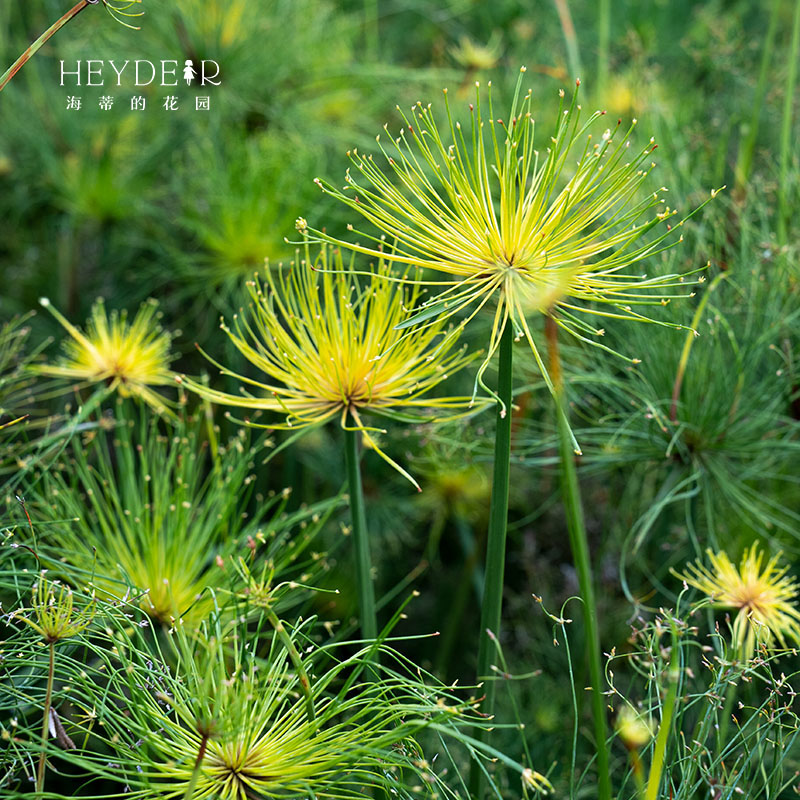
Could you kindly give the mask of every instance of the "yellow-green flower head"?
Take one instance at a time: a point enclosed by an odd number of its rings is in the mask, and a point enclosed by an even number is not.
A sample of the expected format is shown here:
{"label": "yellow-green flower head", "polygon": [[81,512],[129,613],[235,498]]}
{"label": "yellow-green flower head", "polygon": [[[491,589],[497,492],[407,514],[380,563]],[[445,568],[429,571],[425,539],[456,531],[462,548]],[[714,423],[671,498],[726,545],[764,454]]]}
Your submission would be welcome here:
{"label": "yellow-green flower head", "polygon": [[763,566],[763,554],[755,543],[743,555],[738,569],[724,552],[714,553],[709,549],[707,553],[710,567],[699,562],[688,565],[686,574],[675,574],[690,585],[705,593],[713,605],[736,613],[732,628],[733,642],[739,656],[746,660],[752,658],[757,642],[773,647],[775,642],[784,649],[789,643],[800,644],[800,614],[793,602],[799,593],[796,579],[785,576],[789,566],[779,566],[781,552],[775,555]]}
{"label": "yellow-green flower head", "polygon": [[[161,692],[134,690],[135,712],[130,720],[106,719],[107,730],[127,725],[111,745],[119,750],[133,798],[244,800],[251,798],[328,798],[342,800],[370,795],[409,797],[404,785],[410,778],[417,787],[428,775],[415,736],[430,723],[456,724],[464,708],[449,698],[436,702],[433,689],[387,672],[380,681],[349,683],[350,668],[360,664],[356,658],[332,665],[321,677],[314,677],[308,690],[316,715],[310,718],[297,673],[291,672],[283,654],[267,651],[257,662],[243,649],[230,644],[254,637],[238,628],[226,630],[227,636],[199,642],[208,652],[182,650],[174,678],[166,678]],[[147,679],[154,674],[151,664],[139,674]],[[132,748],[126,736],[145,741]],[[182,644],[182,631],[177,630],[172,640]],[[306,655],[311,660],[314,647],[307,647]]]}
{"label": "yellow-green flower head", "polygon": [[419,286],[404,292],[384,260],[362,285],[351,268],[345,266],[339,253],[333,255],[323,247],[315,269],[305,263],[266,271],[266,285],[256,280],[247,283],[252,303],[233,318],[233,328],[221,325],[239,352],[265,376],[259,380],[247,378],[218,363],[223,374],[235,377],[244,384],[240,395],[227,394],[182,376],[189,388],[214,402],[229,406],[284,414],[284,420],[264,427],[284,429],[316,425],[337,418],[344,429],[354,424],[363,434],[365,442],[416,485],[410,475],[381,451],[372,433],[379,429],[364,426],[362,412],[412,422],[434,422],[441,417],[429,413],[469,407],[470,397],[429,397],[429,391],[473,358],[462,349],[454,350],[455,339],[440,321],[427,327],[420,335],[411,337],[396,329],[420,296]]}
{"label": "yellow-green flower head", "polygon": [[33,629],[49,644],[70,638],[80,633],[88,627],[94,617],[94,602],[80,611],[74,607],[73,593],[71,588],[62,584],[58,581],[49,581],[44,577],[47,571],[43,570],[32,590],[31,604],[35,618],[16,615]]}
{"label": "yellow-green flower head", "polygon": [[649,715],[638,712],[631,706],[625,705],[620,709],[615,722],[615,728],[619,737],[626,749],[631,750],[640,749],[646,746],[653,738],[655,734],[653,720]]}
{"label": "yellow-green flower head", "polygon": [[454,60],[461,66],[470,71],[477,70],[491,69],[496,66],[502,52],[500,37],[498,32],[494,32],[484,46],[466,35],[460,37],[458,45],[451,48],[450,53]]}
{"label": "yellow-green flower head", "polygon": [[84,334],[52,306],[48,298],[41,298],[40,303],[50,311],[72,337],[62,342],[63,355],[58,364],[37,366],[37,371],[45,375],[84,381],[90,384],[105,382],[110,390],[119,392],[121,396],[139,398],[159,413],[172,414],[165,399],[150,387],[174,384],[174,374],[169,371],[171,335],[163,330],[157,321],[157,304],[151,300],[143,304],[130,324],[125,312],[107,314],[103,300],[99,298],[94,305]]}
{"label": "yellow-green flower head", "polygon": [[[654,140],[635,146],[631,138],[637,120],[626,130],[619,122],[607,128],[601,110],[582,122],[577,90],[567,108],[562,102],[555,127],[542,138],[535,134],[531,92],[521,93],[522,73],[507,117],[495,117],[489,90],[488,117],[482,111],[480,89],[469,109],[469,123],[464,127],[452,114],[445,89],[445,120],[442,126],[430,106],[418,102],[408,115],[400,111],[404,124],[396,138],[377,139],[382,159],[352,151],[343,190],[316,179],[322,190],[347,204],[375,226],[379,235],[358,231],[362,244],[335,240],[319,229],[309,229],[311,237],[373,256],[379,255],[381,235],[395,242],[392,261],[445,273],[450,279],[430,282],[444,289],[424,303],[408,324],[431,324],[437,318],[464,313],[463,326],[487,306],[494,306],[494,321],[488,353],[478,372],[478,385],[506,327],[512,325],[516,338],[526,338],[549,386],[550,382],[528,322],[530,313],[551,314],[560,327],[581,339],[603,335],[602,329],[578,314],[651,321],[638,310],[641,306],[662,304],[687,293],[673,294],[685,279],[677,275],[649,276],[627,270],[672,245],[664,241],[674,228],[669,223],[676,213],[664,203],[664,186],[643,194],[639,191],[653,167]],[[660,233],[645,239],[644,235],[658,226]]]}
{"label": "yellow-green flower head", "polygon": [[527,789],[531,789],[545,795],[553,791],[553,787],[549,780],[542,774],[530,768],[525,768],[522,773],[523,792],[527,795]]}

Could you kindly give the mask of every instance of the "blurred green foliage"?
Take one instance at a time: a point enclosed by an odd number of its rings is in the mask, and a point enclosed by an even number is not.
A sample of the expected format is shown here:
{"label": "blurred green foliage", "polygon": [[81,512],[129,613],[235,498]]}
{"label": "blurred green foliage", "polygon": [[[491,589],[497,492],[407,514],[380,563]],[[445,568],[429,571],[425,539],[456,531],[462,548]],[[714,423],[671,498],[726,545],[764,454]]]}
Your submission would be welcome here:
{"label": "blurred green foliage", "polygon": [[[764,96],[756,92],[768,25],[767,3],[754,0],[613,0],[607,85],[595,83],[600,3],[391,0],[378,3],[378,52],[369,54],[366,3],[316,0],[178,0],[168,4],[146,2],[139,32],[116,25],[99,7],[89,7],[51,40],[0,94],[0,394],[0,425],[29,413],[32,417],[0,431],[0,484],[6,524],[19,535],[41,491],[42,468],[67,450],[60,414],[65,403],[36,388],[24,367],[63,333],[45,314],[21,320],[47,294],[72,322],[83,325],[98,294],[113,308],[135,309],[146,297],[157,297],[180,354],[175,370],[196,375],[208,369],[194,343],[236,370],[247,369],[217,328],[245,299],[240,283],[265,265],[294,258],[295,218],[301,215],[344,239],[350,214],[315,188],[313,177],[342,181],[350,147],[369,153],[383,124],[399,131],[395,104],[433,101],[447,85],[455,114],[465,113],[476,80],[493,82],[497,107],[505,107],[521,64],[528,66],[537,118],[552,120],[559,88],[572,84],[567,45],[572,35],[583,69],[584,104],[623,118],[638,117],[640,142],[656,136],[656,180],[670,188],[670,204],[687,212],[723,183],[732,187],[686,226],[684,245],[647,265],[649,271],[683,272],[709,265],[696,297],[661,310],[672,323],[697,326],[676,396],[676,380],[687,334],[609,320],[607,344],[643,362],[632,367],[594,349],[572,345],[563,349],[576,435],[585,452],[579,468],[599,592],[601,636],[606,652],[617,647],[616,686],[657,712],[667,668],[655,621],[660,607],[673,607],[682,586],[668,571],[712,547],[727,549],[733,559],[753,540],[797,558],[800,548],[799,225],[794,212],[785,241],[778,240],[776,218],[779,188],[795,213],[800,199],[800,152],[794,142],[784,171],[778,153],[795,4],[780,1]],[[384,618],[412,584],[421,591],[398,628],[402,635],[440,631],[442,636],[402,642],[403,653],[448,681],[473,679],[486,520],[492,413],[440,431],[392,428],[381,441],[421,482],[420,497],[372,453],[365,453],[364,488]],[[555,624],[532,600],[534,592],[553,610],[577,593],[558,492],[555,425],[541,378],[519,348],[527,385],[517,394],[513,424],[510,535],[502,648],[508,663],[498,719],[508,723],[517,707],[524,726],[499,727],[495,747],[548,773],[561,797],[569,794],[573,685],[578,688],[578,752],[591,753],[580,628]],[[82,109],[69,110],[66,99],[78,91],[59,84],[59,59],[218,60],[223,84],[209,89],[210,111],[195,111],[196,86],[177,88],[178,111],[162,108],[167,88],[81,88]],[[287,513],[338,494],[342,484],[340,432],[319,430],[269,459],[254,458],[254,485],[239,498],[245,506],[291,485]],[[333,631],[352,632],[355,601],[344,517],[336,516],[320,535],[319,548],[331,551],[322,585],[342,592],[317,595],[312,609]],[[8,66],[66,7],[58,0],[0,4],[0,64]],[[681,760],[671,778],[683,797],[733,797],[724,746],[697,771]],[[796,748],[782,757],[761,797],[790,797],[778,774],[800,769]],[[200,437],[227,439],[238,430],[218,412]],[[448,394],[470,393],[474,375],[456,375]],[[724,693],[732,677],[714,661],[714,691]],[[687,738],[696,719],[717,721],[716,711],[681,716]],[[773,700],[744,688],[746,706],[757,711]],[[629,753],[614,743],[615,771],[627,776]],[[95,431],[105,417],[100,409],[81,420],[81,432]],[[19,688],[29,682],[28,661],[11,675]],[[519,797],[519,785],[497,781],[506,797]],[[635,797],[632,780],[619,778],[623,797]],[[133,94],[145,96],[146,111],[130,110]],[[757,124],[752,160],[741,155]],[[799,668],[796,656],[779,663],[788,675]],[[15,715],[24,704],[3,701],[0,710]],[[112,109],[98,107],[101,94],[115,95]],[[76,494],[58,512],[75,514]],[[694,656],[708,643],[682,643]],[[469,344],[487,339],[478,324]],[[580,796],[592,797],[591,774]],[[67,487],[79,478],[51,477]],[[69,412],[87,399],[75,394]],[[230,392],[222,377],[208,379]]]}

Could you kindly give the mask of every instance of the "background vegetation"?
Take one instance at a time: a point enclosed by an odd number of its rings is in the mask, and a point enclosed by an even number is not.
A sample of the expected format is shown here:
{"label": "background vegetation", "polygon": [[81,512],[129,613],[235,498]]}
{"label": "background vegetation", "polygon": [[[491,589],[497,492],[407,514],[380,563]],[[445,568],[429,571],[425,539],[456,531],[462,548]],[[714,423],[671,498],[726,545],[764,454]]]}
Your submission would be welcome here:
{"label": "background vegetation", "polygon": [[[237,391],[194,347],[240,372],[249,368],[217,326],[248,300],[242,283],[265,264],[293,259],[297,216],[346,239],[350,213],[318,190],[312,179],[342,180],[350,148],[369,151],[383,125],[400,128],[395,106],[438,100],[445,85],[455,112],[465,114],[476,80],[492,83],[496,107],[507,107],[522,63],[545,131],[558,109],[558,91],[580,77],[583,106],[639,123],[636,137],[657,140],[655,184],[669,186],[670,204],[687,213],[723,184],[727,189],[685,226],[683,245],[653,259],[647,270],[684,273],[707,266],[696,297],[658,309],[660,317],[701,334],[609,319],[604,344],[642,361],[633,365],[577,343],[561,346],[574,430],[584,452],[578,467],[599,595],[601,642],[608,656],[608,717],[612,724],[630,707],[657,722],[677,681],[678,709],[667,746],[666,797],[794,797],[800,761],[791,687],[800,663],[794,654],[743,661],[730,657],[725,615],[690,611],[690,598],[677,574],[711,547],[737,559],[753,543],[785,557],[795,575],[800,554],[800,431],[797,90],[797,13],[789,0],[475,2],[272,0],[180,0],[169,5],[146,3],[138,32],[119,26],[96,6],[85,10],[23,68],[0,96],[0,423],[29,413],[27,421],[0,431],[3,612],[7,639],[34,634],[7,615],[30,601],[31,574],[91,541],[98,551],[70,561],[83,577],[101,575],[118,530],[104,508],[136,510],[143,469],[123,453],[146,441],[155,462],[170,462],[142,409],[104,397],[74,416],[91,391],[61,391],[48,379],[32,377],[27,365],[55,360],[64,331],[48,313],[31,314],[44,294],[71,322],[83,326],[97,297],[132,316],[148,297],[158,300],[162,326],[173,333],[174,370]],[[492,745],[511,759],[547,775],[558,797],[596,797],[579,600],[559,494],[556,422],[548,394],[529,353],[519,346],[513,426],[509,545],[498,664],[499,704]],[[491,471],[492,412],[445,426],[392,426],[380,444],[421,482],[421,494],[372,452],[365,452],[364,487],[382,624],[388,622],[413,590],[418,591],[394,629],[399,664],[408,659],[445,682],[474,685]],[[247,433],[213,406],[183,398],[193,422],[184,446],[202,455],[195,475],[180,458],[158,474],[183,476],[177,485],[226,524],[184,526],[176,498],[161,497],[176,538],[161,556],[185,576],[179,542],[203,557],[190,576],[201,589],[220,586],[207,563],[244,554],[262,519],[277,518],[270,557],[290,579],[323,589],[276,606],[295,621],[315,615],[320,627],[297,638],[323,647],[319,632],[355,633],[356,596],[343,509],[342,433],[336,426],[315,429],[266,462],[261,431]],[[162,108],[164,89],[148,86],[146,112],[130,111],[131,89],[83,89],[81,111],[66,108],[73,89],[59,86],[59,59],[214,58],[223,69],[208,112],[194,111],[195,88],[180,87],[178,111]],[[40,727],[44,681],[33,643],[18,664],[1,644],[0,791],[34,795],[22,776],[35,772],[36,750],[14,743],[13,726]],[[38,0],[0,7],[0,64],[7,65],[65,9],[58,0]],[[649,768],[658,747],[650,736],[637,746],[616,735],[611,746],[613,784],[619,797],[637,797],[637,760]],[[122,791],[115,775],[98,762],[68,766],[49,785],[52,792]],[[282,564],[285,542],[311,525],[315,538],[299,562]],[[519,775],[491,766],[499,795],[520,796]],[[447,394],[470,394],[474,375],[468,369],[451,379]],[[149,564],[125,564],[130,585],[141,586]],[[466,332],[472,349],[486,346],[489,324]],[[100,506],[86,501],[96,481],[108,478]],[[130,688],[114,686],[102,702],[130,696]],[[141,641],[130,657],[133,671],[142,669]],[[42,535],[33,549],[25,511]],[[116,95],[110,111],[97,106],[100,94]],[[268,433],[274,450],[289,434]],[[118,734],[131,738],[139,719]]]}

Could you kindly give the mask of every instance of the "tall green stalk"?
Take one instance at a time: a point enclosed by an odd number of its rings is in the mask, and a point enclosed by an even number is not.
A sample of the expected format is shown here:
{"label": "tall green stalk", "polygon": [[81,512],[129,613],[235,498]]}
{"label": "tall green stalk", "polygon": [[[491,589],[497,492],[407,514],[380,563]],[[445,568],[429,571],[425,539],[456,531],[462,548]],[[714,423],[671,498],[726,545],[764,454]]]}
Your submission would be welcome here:
{"label": "tall green stalk", "polygon": [[46,762],[46,751],[49,735],[51,707],[54,678],[55,641],[48,641],[49,664],[41,736],[41,751],[39,758],[37,771],[36,788],[37,797],[42,796],[44,789],[45,770]]}
{"label": "tall green stalk", "polygon": [[680,674],[679,664],[680,654],[677,630],[673,624],[672,635],[672,650],[670,658],[668,677],[669,684],[663,708],[649,775],[645,798],[645,800],[658,800],[658,794],[665,761],[665,754],[675,708]]}
{"label": "tall green stalk", "polygon": [[46,42],[89,4],[89,0],[81,0],[63,15],[29,46],[6,72],[0,78],[0,92],[8,83],[24,65]]}
{"label": "tall green stalk", "polygon": [[792,113],[797,72],[797,62],[800,57],[800,3],[795,3],[790,53],[788,62],[789,64],[784,101],[780,148],[780,178],[778,192],[778,242],[781,246],[787,243],[788,227],[788,222],[791,211],[788,206],[786,190],[789,168],[791,145],[795,139],[792,128]]}
{"label": "tall green stalk", "polygon": [[359,461],[359,442],[360,436],[355,421],[350,418],[348,423],[350,427],[344,431],[345,439],[345,452],[352,526],[352,533],[355,555],[361,631],[364,639],[376,639],[378,631],[374,588],[372,578],[372,566],[368,533],[366,522],[363,489]]}
{"label": "tall green stalk", "polygon": [[571,549],[579,583],[579,588],[584,608],[584,622],[586,646],[588,651],[591,686],[591,702],[596,743],[598,779],[598,800],[611,800],[611,791],[605,703],[602,691],[604,681],[592,568],[576,467],[573,439],[568,420],[568,408],[564,390],[557,339],[557,326],[551,316],[546,319],[546,328],[550,357],[550,372],[556,392],[559,448],[562,484],[562,495],[566,516]]}
{"label": "tall green stalk", "polygon": [[611,26],[611,0],[599,0],[598,5],[598,52],[596,79],[596,96],[603,97],[607,87],[609,71],[609,57]]}
{"label": "tall green stalk", "polygon": [[[499,350],[498,396],[494,455],[494,466],[487,545],[484,590],[480,624],[477,675],[479,679],[490,674],[496,647],[487,631],[491,631],[495,637],[499,637],[502,609],[509,492],[511,426],[513,333],[511,324],[507,324],[501,338]],[[485,698],[481,707],[484,713],[493,714],[496,692],[496,681],[488,680],[485,686]],[[471,774],[471,795],[475,798],[481,794],[482,773],[476,763]],[[482,741],[485,731],[476,732],[476,738]]]}
{"label": "tall green stalk", "polygon": [[[494,466],[487,545],[484,594],[481,617],[477,672],[479,678],[490,674],[495,649],[487,630],[499,637],[502,608],[509,491],[512,385],[512,350],[513,340],[512,327],[509,323],[502,334],[499,351],[498,397],[494,457]],[[494,708],[495,682],[490,680],[485,687],[486,698],[482,709],[487,713],[492,713]]]}
{"label": "tall green stalk", "polygon": [[752,108],[752,115],[746,137],[741,144],[735,168],[735,174],[734,197],[743,198],[746,193],[746,187],[749,180],[758,132],[761,113],[768,84],[769,70],[776,33],[780,7],[783,0],[773,0],[759,72],[758,80]]}

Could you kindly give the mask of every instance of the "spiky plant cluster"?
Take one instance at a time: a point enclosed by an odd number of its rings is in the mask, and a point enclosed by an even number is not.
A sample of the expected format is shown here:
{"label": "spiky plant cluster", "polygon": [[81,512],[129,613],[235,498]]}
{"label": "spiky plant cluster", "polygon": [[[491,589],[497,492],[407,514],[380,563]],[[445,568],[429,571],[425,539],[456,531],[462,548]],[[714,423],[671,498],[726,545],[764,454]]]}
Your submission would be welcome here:
{"label": "spiky plant cluster", "polygon": [[98,587],[107,597],[133,597],[152,619],[165,625],[181,617],[188,625],[201,619],[216,605],[215,590],[237,587],[239,579],[229,559],[245,553],[248,560],[266,561],[278,581],[291,577],[306,583],[324,567],[324,559],[311,553],[312,542],[335,504],[328,502],[287,514],[288,491],[258,498],[256,514],[246,513],[254,483],[253,467],[259,451],[244,431],[220,447],[204,438],[204,420],[182,422],[173,430],[163,430],[156,419],[144,417],[137,423],[120,415],[120,422],[108,432],[98,431],[74,440],[62,463],[47,474],[43,490],[45,501],[40,510],[43,521],[53,520],[40,533],[41,557],[57,568],[60,562],[87,581],[92,575]]}
{"label": "spiky plant cluster", "polygon": [[72,588],[58,581],[49,580],[46,576],[46,570],[42,570],[31,591],[30,611],[20,610],[12,612],[13,618],[25,623],[38,633],[46,643],[50,644],[74,637],[86,629],[90,624],[94,615],[94,599],[84,608],[80,609],[75,607]]}
{"label": "spiky plant cluster", "polygon": [[[285,156],[285,141],[266,139],[250,143],[231,145],[221,152],[206,143],[198,143],[194,158],[207,166],[194,174],[192,191],[207,199],[208,207],[188,207],[180,225],[194,236],[202,249],[200,253],[187,253],[182,247],[174,256],[183,280],[238,291],[240,285],[268,260],[273,264],[291,256],[292,250],[282,239],[303,207],[296,206],[294,197],[295,177],[282,169]],[[206,4],[199,4],[206,6],[205,15],[198,9],[198,18],[207,19],[210,15]],[[264,185],[271,185],[274,191],[269,195],[264,192]],[[227,7],[228,24],[232,23],[234,16]],[[209,298],[203,297],[203,315]],[[220,35],[225,38],[232,34],[222,31]]]}
{"label": "spiky plant cluster", "polygon": [[110,391],[118,391],[121,396],[138,398],[158,412],[168,415],[172,414],[168,401],[152,388],[174,384],[174,379],[169,367],[172,357],[170,351],[171,335],[163,330],[157,320],[159,315],[155,301],[144,302],[130,324],[126,314],[113,311],[109,318],[102,298],[95,303],[85,333],[68,321],[46,298],[41,298],[41,304],[50,311],[66,330],[71,338],[62,341],[63,357],[55,364],[41,365],[36,368],[41,374],[73,381],[81,385],[105,384]]}
{"label": "spiky plant cluster", "polygon": [[[285,798],[312,791],[319,797],[359,796],[361,786],[397,787],[402,784],[391,775],[404,769],[414,770],[413,761],[422,758],[412,734],[425,724],[419,714],[436,708],[429,700],[400,696],[390,677],[380,685],[368,684],[354,690],[330,695],[325,690],[348,664],[341,664],[311,686],[317,717],[311,722],[298,692],[297,676],[291,674],[279,650],[270,652],[264,660],[245,658],[237,650],[229,662],[219,641],[181,663],[182,682],[171,685],[166,706],[153,700],[139,712],[143,734],[159,722],[165,734],[149,738],[142,772],[148,788],[163,797],[183,797],[194,778],[195,795],[242,800],[254,794]],[[444,704],[431,721],[445,719],[450,712]],[[198,712],[198,702],[206,699],[209,707]]]}
{"label": "spiky plant cluster", "polygon": [[374,434],[377,430],[362,421],[362,414],[403,421],[434,422],[443,417],[454,416],[469,404],[469,397],[435,397],[428,393],[473,357],[458,349],[441,322],[410,338],[397,330],[419,297],[418,288],[408,293],[398,289],[388,263],[382,259],[373,278],[361,284],[350,263],[346,267],[340,252],[323,247],[313,265],[308,261],[265,271],[265,285],[258,278],[248,283],[251,305],[234,316],[232,329],[223,322],[222,327],[238,351],[259,371],[259,378],[249,378],[220,363],[221,374],[235,378],[242,384],[240,396],[222,392],[182,376],[182,382],[200,395],[217,404],[273,413],[280,419],[263,427],[293,429],[319,425],[336,418],[342,428],[357,428],[369,446],[416,485],[410,475],[381,449]]}
{"label": "spiky plant cluster", "polygon": [[789,564],[781,564],[781,553],[775,554],[764,564],[764,554],[756,543],[744,552],[738,567],[733,564],[726,553],[707,550],[708,564],[698,562],[688,565],[685,571],[677,576],[706,595],[706,602],[735,614],[731,628],[733,654],[745,660],[752,659],[759,644],[769,648],[777,646],[783,649],[800,645],[800,612],[795,602],[800,592],[797,580],[787,575]]}
{"label": "spiky plant cluster", "polygon": [[639,274],[631,269],[681,240],[672,227],[680,227],[687,217],[670,224],[677,212],[666,204],[664,186],[643,194],[641,189],[653,167],[654,140],[635,147],[631,138],[637,123],[604,128],[603,112],[597,111],[582,122],[577,89],[567,107],[560,107],[557,124],[539,145],[532,108],[532,91],[522,94],[523,67],[509,112],[503,119],[495,116],[490,90],[486,112],[482,110],[480,90],[469,107],[469,123],[464,128],[451,109],[445,89],[445,121],[438,121],[431,105],[415,104],[408,115],[401,111],[404,127],[384,145],[378,136],[379,159],[353,151],[343,190],[317,179],[322,189],[364,217],[375,229],[356,232],[367,244],[335,238],[318,229],[308,229],[314,238],[378,258],[384,236],[393,242],[392,261],[444,273],[444,279],[429,278],[430,285],[445,287],[425,302],[403,326],[428,325],[443,318],[458,317],[462,328],[486,307],[494,314],[489,350],[478,372],[477,386],[499,345],[503,331],[510,325],[517,339],[525,337],[548,384],[551,379],[529,320],[536,313],[551,315],[559,327],[578,338],[593,341],[605,331],[582,316],[654,321],[639,309],[689,295],[682,275]]}
{"label": "spiky plant cluster", "polygon": [[[0,647],[0,732],[2,739],[0,784],[9,797],[26,797],[25,781],[34,781],[40,794],[56,782],[54,773],[75,771],[99,779],[92,796],[111,797],[122,791],[133,797],[213,798],[245,800],[256,796],[358,798],[365,790],[387,792],[400,798],[455,796],[446,777],[462,760],[455,750],[479,746],[468,734],[484,720],[473,712],[475,704],[418,669],[388,645],[382,646],[381,667],[374,660],[375,642],[363,647],[327,639],[312,620],[291,624],[274,613],[298,587],[292,581],[274,585],[275,571],[252,572],[242,559],[236,571],[242,583],[218,593],[216,610],[194,625],[176,618],[163,636],[148,623],[148,611],[137,596],[115,597],[96,583],[54,581],[42,573],[35,582],[31,602],[18,598],[8,619],[11,631]],[[504,756],[504,763],[516,772],[524,792],[546,790],[550,783],[539,773]],[[0,570],[2,591],[13,594],[21,572]],[[391,630],[404,616],[398,611],[386,629]],[[42,643],[51,655],[43,660]]]}

